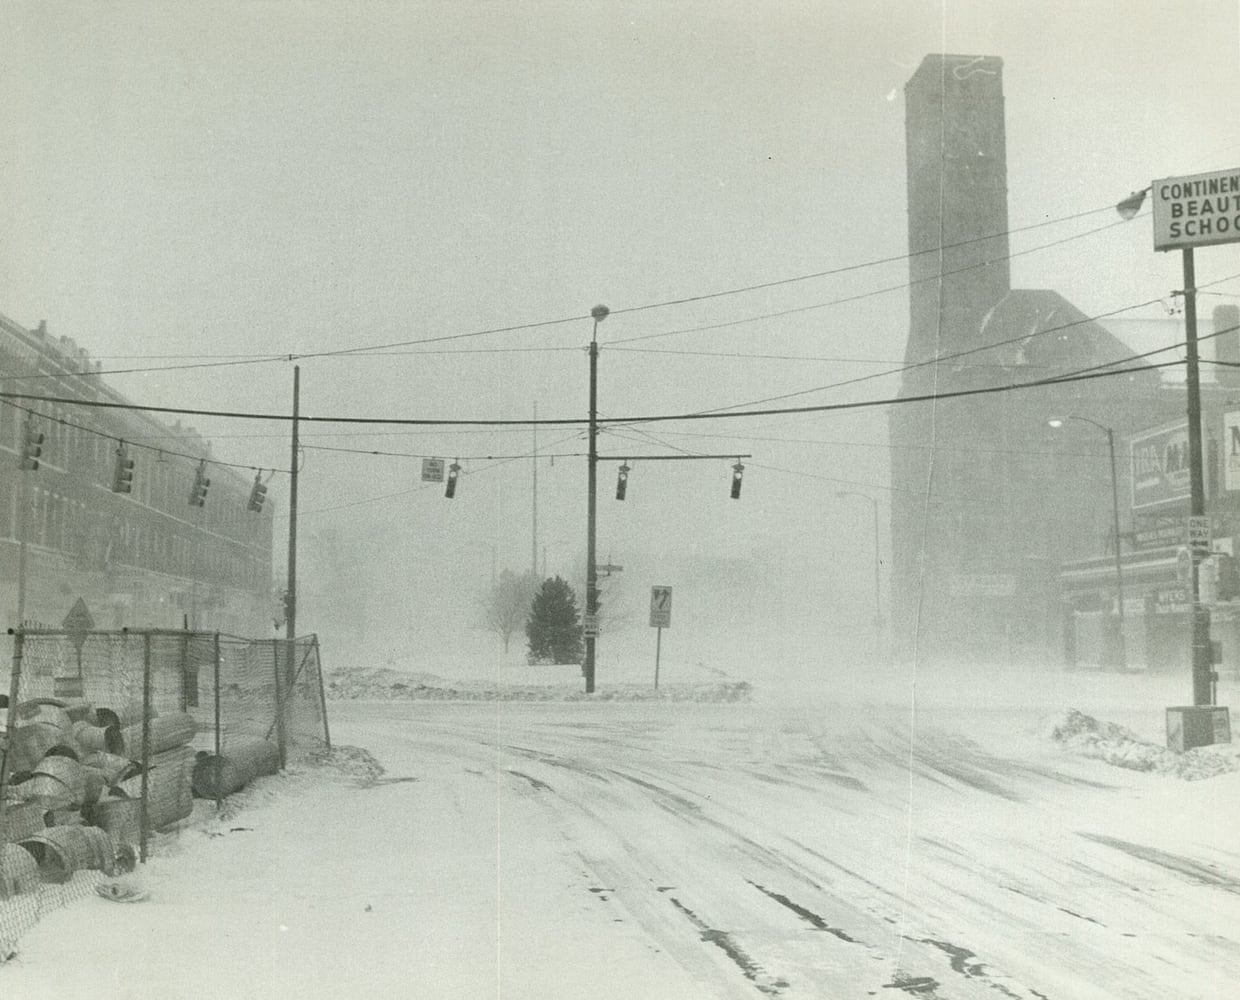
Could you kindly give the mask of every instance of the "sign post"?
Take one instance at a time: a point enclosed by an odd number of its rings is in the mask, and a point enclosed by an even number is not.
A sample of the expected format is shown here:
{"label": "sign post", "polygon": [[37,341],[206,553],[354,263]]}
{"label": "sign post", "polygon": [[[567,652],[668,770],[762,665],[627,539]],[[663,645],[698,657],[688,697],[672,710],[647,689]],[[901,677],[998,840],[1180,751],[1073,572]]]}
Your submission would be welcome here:
{"label": "sign post", "polygon": [[59,676],[54,678],[54,693],[55,697],[80,698],[84,693],[83,669],[82,664],[83,648],[89,632],[95,629],[95,623],[82,597],[79,597],[71,608],[62,622],[62,627],[67,633],[76,651],[77,671],[76,676]]}
{"label": "sign post", "polygon": [[[1204,518],[1205,508],[1194,257],[1194,247],[1240,242],[1240,168],[1210,173],[1159,179],[1151,183],[1154,245],[1155,252],[1181,250],[1184,286],[1188,439],[1190,482],[1190,526]],[[1204,554],[1190,528],[1192,627],[1191,639],[1193,707],[1201,707],[1213,704],[1212,682],[1214,677],[1209,609],[1201,601],[1201,564]]]}
{"label": "sign post", "polygon": [[668,586],[653,586],[651,594],[650,615],[650,626],[656,628],[656,656],[654,686],[657,691],[659,684],[660,661],[661,655],[661,635],[663,628],[671,626],[671,617],[672,588]]}

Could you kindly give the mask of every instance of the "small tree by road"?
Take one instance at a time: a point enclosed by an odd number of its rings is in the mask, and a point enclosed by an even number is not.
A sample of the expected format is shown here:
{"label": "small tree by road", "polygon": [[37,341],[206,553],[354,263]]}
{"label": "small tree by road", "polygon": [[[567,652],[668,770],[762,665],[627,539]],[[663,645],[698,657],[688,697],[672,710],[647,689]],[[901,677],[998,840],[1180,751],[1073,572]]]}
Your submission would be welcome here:
{"label": "small tree by road", "polygon": [[581,662],[583,654],[582,630],[575,595],[567,582],[557,576],[543,582],[533,600],[526,628],[530,661],[559,664],[575,664]]}
{"label": "small tree by road", "polygon": [[533,573],[518,574],[506,568],[501,573],[483,600],[483,618],[485,627],[499,636],[502,640],[505,655],[509,652],[510,640],[525,624],[530,614],[533,600],[538,589],[539,581]]}

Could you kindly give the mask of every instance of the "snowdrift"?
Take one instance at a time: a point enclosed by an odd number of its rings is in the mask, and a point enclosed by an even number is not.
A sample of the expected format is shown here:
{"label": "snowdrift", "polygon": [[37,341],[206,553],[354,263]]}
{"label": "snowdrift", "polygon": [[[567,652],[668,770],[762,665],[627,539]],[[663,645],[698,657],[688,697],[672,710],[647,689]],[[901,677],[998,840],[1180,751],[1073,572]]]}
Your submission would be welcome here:
{"label": "snowdrift", "polygon": [[1240,749],[1234,743],[1195,748],[1182,753],[1141,740],[1131,731],[1122,726],[1098,720],[1074,709],[1065,714],[1049,728],[1048,736],[1067,750],[1088,757],[1100,759],[1111,765],[1189,780],[1197,780],[1240,770]]}
{"label": "snowdrift", "polygon": [[687,684],[681,683],[665,684],[656,690],[652,685],[625,683],[603,685],[593,694],[585,694],[578,678],[541,683],[491,683],[479,681],[454,681],[428,673],[406,673],[386,668],[347,668],[328,672],[325,678],[327,699],[332,700],[384,701],[389,700],[495,701],[655,701],[717,703],[750,701],[752,687],[745,681],[721,681]]}

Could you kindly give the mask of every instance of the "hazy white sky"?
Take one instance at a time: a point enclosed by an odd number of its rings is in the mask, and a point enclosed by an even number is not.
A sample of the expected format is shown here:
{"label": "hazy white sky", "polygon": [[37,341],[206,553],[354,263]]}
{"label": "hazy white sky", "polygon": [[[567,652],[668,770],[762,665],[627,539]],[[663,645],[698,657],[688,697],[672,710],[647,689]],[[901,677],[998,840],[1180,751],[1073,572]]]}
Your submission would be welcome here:
{"label": "hazy white sky", "polygon": [[[0,174],[0,313],[74,338],[111,370],[369,347],[577,317],[576,321],[361,356],[302,359],[303,413],[349,416],[507,418],[584,416],[590,306],[620,310],[813,273],[905,252],[904,83],[927,52],[978,53],[1004,58],[1011,223],[1015,228],[1105,206],[1155,178],[1240,164],[1240,11],[1236,2],[1026,0],[611,3],[59,3],[0,0],[0,126],[5,137]],[[908,271],[899,263],[681,306],[617,313],[601,326],[600,408],[605,415],[687,411],[782,395],[882,370],[903,354],[908,298],[900,289],[768,321],[753,318],[901,285]],[[680,449],[754,453],[741,504],[727,502],[728,462],[638,464],[624,508],[610,500],[613,470],[602,469],[601,553],[648,545],[664,531],[683,548],[781,550],[783,530],[842,528],[826,552],[865,573],[870,512],[835,489],[886,489],[886,421],[877,409],[849,416],[651,426]],[[307,428],[306,444],[462,459],[467,473],[454,505],[419,485],[417,459],[309,450],[303,484],[307,525],[365,522],[417,580],[448,562],[481,575],[496,545],[501,566],[529,562],[529,463],[486,460],[529,451],[530,433]],[[1015,285],[1058,288],[1087,313],[1107,311],[1179,288],[1179,258],[1152,252],[1148,218],[1013,260]],[[229,410],[289,410],[291,363],[271,362],[113,377],[138,402]],[[551,566],[584,550],[584,460],[542,466],[540,483]],[[285,427],[198,418],[222,457],[259,467],[288,466]],[[795,398],[805,403],[890,396],[897,383],[890,379]],[[1199,282],[1240,271],[1240,247],[1200,251]],[[1098,225],[1097,217],[1014,237],[1017,251]],[[582,453],[580,432],[544,428],[542,450]],[[604,453],[663,449],[608,435]]]}

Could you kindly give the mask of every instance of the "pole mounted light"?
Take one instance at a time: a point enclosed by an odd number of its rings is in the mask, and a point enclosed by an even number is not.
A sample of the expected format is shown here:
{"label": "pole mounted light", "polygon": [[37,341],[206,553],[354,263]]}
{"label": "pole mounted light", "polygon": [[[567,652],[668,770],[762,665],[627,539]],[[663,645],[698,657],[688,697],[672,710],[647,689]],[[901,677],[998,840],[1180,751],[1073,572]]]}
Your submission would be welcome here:
{"label": "pole mounted light", "polygon": [[1120,217],[1126,221],[1130,220],[1138,214],[1151,188],[1148,187],[1142,190],[1133,192],[1127,197],[1116,204],[1116,210]]}

